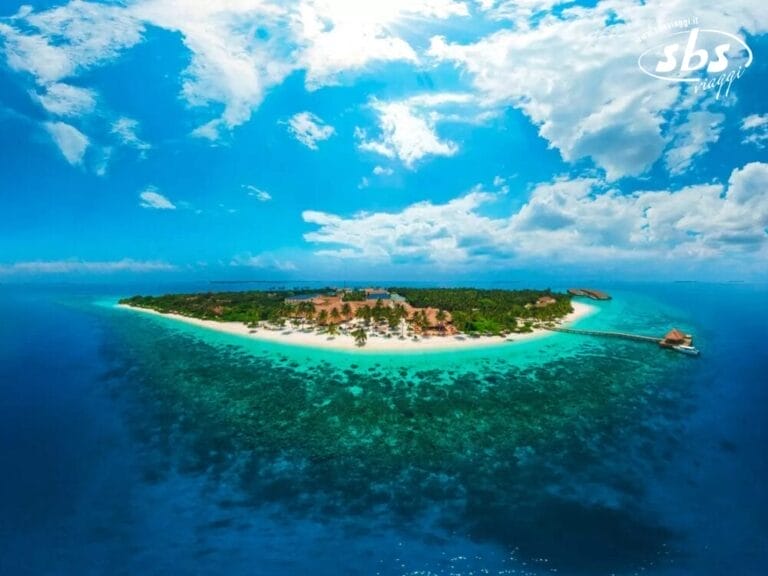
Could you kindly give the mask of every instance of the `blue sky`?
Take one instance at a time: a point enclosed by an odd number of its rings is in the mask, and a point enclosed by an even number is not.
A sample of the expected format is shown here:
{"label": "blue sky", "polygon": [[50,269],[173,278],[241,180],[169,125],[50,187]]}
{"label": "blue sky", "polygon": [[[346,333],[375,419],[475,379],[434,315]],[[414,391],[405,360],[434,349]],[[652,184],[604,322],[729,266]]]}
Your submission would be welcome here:
{"label": "blue sky", "polygon": [[[0,17],[0,282],[44,278],[136,275],[171,278],[390,279],[500,278],[537,273],[643,278],[764,279],[768,254],[768,111],[763,89],[768,81],[768,15],[758,0],[732,2],[726,15],[716,2],[637,2],[622,0],[580,3],[551,0],[349,0],[275,0],[72,2],[1,3]],[[693,27],[732,34],[700,33],[695,47],[714,55],[716,45],[729,41],[727,70],[700,76],[711,83],[739,72],[728,91],[650,77],[638,67],[638,57],[651,48],[652,60],[676,36],[688,38]]]}

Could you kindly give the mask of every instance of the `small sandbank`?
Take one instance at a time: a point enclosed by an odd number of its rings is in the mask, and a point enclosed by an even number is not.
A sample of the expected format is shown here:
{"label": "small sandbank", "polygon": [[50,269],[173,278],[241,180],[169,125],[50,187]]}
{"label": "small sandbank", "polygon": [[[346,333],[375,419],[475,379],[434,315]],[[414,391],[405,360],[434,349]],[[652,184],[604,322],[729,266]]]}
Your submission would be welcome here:
{"label": "small sandbank", "polygon": [[[292,328],[272,329],[261,327],[255,330],[240,322],[223,322],[199,319],[175,314],[167,314],[148,309],[119,304],[118,307],[172,319],[205,328],[248,338],[287,345],[347,351],[355,350],[412,353],[424,351],[441,351],[457,349],[468,349],[491,346],[510,345],[553,335],[553,332],[542,329],[535,329],[531,333],[512,334],[507,337],[495,336],[470,337],[465,335],[451,336],[435,336],[415,339],[409,338],[401,339],[395,336],[389,338],[369,333],[366,345],[358,348],[352,336],[341,334],[331,337],[326,334]],[[557,324],[561,326],[570,324],[596,312],[598,308],[581,302],[572,301],[573,311],[565,317]]]}

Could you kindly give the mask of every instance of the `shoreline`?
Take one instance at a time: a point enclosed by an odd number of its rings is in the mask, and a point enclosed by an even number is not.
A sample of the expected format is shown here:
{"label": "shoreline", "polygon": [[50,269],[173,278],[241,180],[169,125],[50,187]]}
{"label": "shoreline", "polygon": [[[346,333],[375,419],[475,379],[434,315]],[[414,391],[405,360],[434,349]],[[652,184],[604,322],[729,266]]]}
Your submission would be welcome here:
{"label": "shoreline", "polygon": [[[340,334],[332,338],[327,335],[287,328],[282,330],[272,330],[262,327],[258,328],[255,332],[242,322],[222,322],[211,320],[205,320],[176,314],[162,313],[154,310],[117,303],[117,308],[146,313],[182,322],[199,327],[260,341],[286,345],[338,351],[363,351],[402,353],[414,353],[432,351],[463,350],[494,346],[511,345],[534,340],[553,335],[554,332],[539,328],[530,333],[512,334],[506,337],[494,336],[486,336],[472,337],[464,335],[456,336],[436,336],[421,338],[417,341],[407,338],[403,340],[397,337],[387,338],[370,334],[365,346],[360,347],[356,345],[353,337]],[[580,302],[572,301],[573,311],[557,322],[557,326],[568,325],[597,312],[599,308]]]}

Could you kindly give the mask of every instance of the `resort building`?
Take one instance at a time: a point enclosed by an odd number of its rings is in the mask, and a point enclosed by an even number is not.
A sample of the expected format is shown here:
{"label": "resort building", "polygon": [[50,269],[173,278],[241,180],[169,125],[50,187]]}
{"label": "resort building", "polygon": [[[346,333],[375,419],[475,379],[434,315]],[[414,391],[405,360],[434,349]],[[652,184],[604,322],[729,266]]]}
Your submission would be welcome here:
{"label": "resort building", "polygon": [[316,294],[311,294],[309,295],[298,295],[292,296],[285,298],[284,302],[287,304],[296,304],[304,302],[313,302],[320,295]]}
{"label": "resort building", "polygon": [[534,306],[541,308],[558,303],[556,299],[550,296],[543,296],[539,298]]}
{"label": "resort building", "polygon": [[575,296],[582,296],[590,298],[596,300],[611,300],[611,296],[608,294],[599,290],[592,289],[586,288],[568,288],[568,293]]}

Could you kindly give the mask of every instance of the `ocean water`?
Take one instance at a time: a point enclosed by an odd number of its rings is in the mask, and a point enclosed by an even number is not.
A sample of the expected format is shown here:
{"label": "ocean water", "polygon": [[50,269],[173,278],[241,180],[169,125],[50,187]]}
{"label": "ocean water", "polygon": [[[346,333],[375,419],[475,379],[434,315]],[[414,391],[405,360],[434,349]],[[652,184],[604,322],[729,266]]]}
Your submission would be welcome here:
{"label": "ocean water", "polygon": [[350,575],[547,574],[581,575],[624,574],[764,574],[768,569],[768,450],[768,285],[678,283],[603,286],[615,296],[578,327],[662,334],[673,325],[692,332],[703,356],[693,359],[641,343],[558,334],[540,340],[473,351],[396,355],[369,352],[331,353],[258,342],[114,308],[116,298],[136,293],[207,290],[209,286],[0,286],[0,574],[277,574]]}

